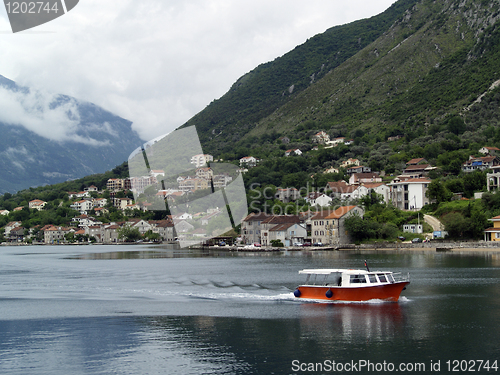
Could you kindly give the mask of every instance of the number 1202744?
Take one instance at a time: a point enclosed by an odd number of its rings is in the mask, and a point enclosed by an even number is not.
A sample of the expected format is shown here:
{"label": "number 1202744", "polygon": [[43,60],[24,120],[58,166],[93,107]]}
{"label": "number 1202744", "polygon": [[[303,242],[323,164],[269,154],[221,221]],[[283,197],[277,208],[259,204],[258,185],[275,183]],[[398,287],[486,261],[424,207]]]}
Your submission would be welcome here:
{"label": "number 1202744", "polygon": [[498,370],[498,365],[497,360],[491,362],[488,360],[446,360],[447,370],[450,372],[475,372],[486,371],[486,372],[490,371],[497,372]]}
{"label": "number 1202744", "polygon": [[5,2],[7,13],[14,14],[29,14],[52,13],[58,13],[58,2],[56,1],[51,4],[51,2],[43,1],[31,2],[23,1],[19,2]]}

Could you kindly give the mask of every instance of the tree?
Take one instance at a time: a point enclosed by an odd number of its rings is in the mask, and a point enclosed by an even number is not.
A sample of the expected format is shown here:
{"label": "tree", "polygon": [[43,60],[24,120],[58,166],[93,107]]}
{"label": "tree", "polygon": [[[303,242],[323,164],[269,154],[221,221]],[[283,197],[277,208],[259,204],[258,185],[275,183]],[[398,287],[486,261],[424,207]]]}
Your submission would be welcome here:
{"label": "tree", "polygon": [[156,233],[155,234],[152,230],[149,230],[144,234],[144,238],[150,240],[148,241],[152,241],[156,242],[161,240],[161,238],[160,234]]}
{"label": "tree", "polygon": [[270,241],[271,242],[271,246],[274,247],[284,247],[284,245],[280,239],[275,239]]}
{"label": "tree", "polygon": [[126,242],[134,242],[142,238],[141,234],[137,228],[131,228],[130,226],[126,225],[118,229],[118,237]]}
{"label": "tree", "polygon": [[447,127],[448,131],[458,136],[459,135],[466,131],[466,125],[462,118],[458,116],[453,116],[448,122]]}
{"label": "tree", "polygon": [[441,220],[445,227],[445,229],[450,237],[455,238],[461,238],[466,236],[466,233],[470,227],[471,222],[464,217],[461,213],[457,212],[452,212],[443,216]]}
{"label": "tree", "polygon": [[426,194],[430,201],[435,201],[435,203],[440,204],[438,203],[449,201],[453,195],[439,180],[433,180],[429,185]]}
{"label": "tree", "polygon": [[384,200],[383,196],[379,194],[377,194],[375,190],[370,190],[369,194],[366,195],[360,198],[360,202],[364,207],[368,209],[372,207],[371,206],[382,203]]}
{"label": "tree", "polygon": [[76,240],[74,232],[69,232],[64,235],[65,240],[70,243],[72,243],[76,242]]}
{"label": "tree", "polygon": [[372,238],[377,238],[378,231],[379,227],[378,223],[372,220],[360,217],[359,215],[355,214],[350,216],[346,218],[344,223],[347,230],[351,239],[357,242]]}

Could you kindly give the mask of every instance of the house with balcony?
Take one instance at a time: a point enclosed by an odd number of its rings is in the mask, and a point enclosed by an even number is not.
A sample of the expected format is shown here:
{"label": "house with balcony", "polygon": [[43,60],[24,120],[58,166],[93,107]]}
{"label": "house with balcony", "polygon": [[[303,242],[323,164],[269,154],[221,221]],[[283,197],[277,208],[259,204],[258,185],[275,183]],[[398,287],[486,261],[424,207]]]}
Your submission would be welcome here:
{"label": "house with balcony", "polygon": [[358,185],[366,183],[381,183],[382,179],[378,173],[372,172],[368,172],[364,173],[354,173],[350,176],[349,180],[349,184],[352,185]]}
{"label": "house with balcony", "polygon": [[239,163],[241,167],[248,167],[246,168],[254,167],[257,165],[258,159],[252,156],[249,156],[239,159]]}
{"label": "house with balcony", "polygon": [[93,203],[92,200],[85,199],[83,200],[77,201],[70,205],[71,208],[80,212],[81,215],[86,215],[91,211],[93,207]]}
{"label": "house with balcony", "polygon": [[487,190],[490,192],[498,190],[500,186],[500,166],[496,166],[491,168],[491,172],[487,173]]}
{"label": "house with balcony", "polygon": [[496,156],[490,156],[478,157],[470,156],[466,162],[462,164],[462,171],[467,172],[472,172],[476,170],[482,170],[491,169],[497,166],[500,166],[500,158]]}
{"label": "house with balcony", "polygon": [[208,165],[209,162],[214,160],[213,156],[208,154],[199,154],[192,156],[190,162],[195,165],[196,168],[204,167],[204,166]]}
{"label": "house with balcony", "polygon": [[346,171],[347,174],[350,175],[357,173],[369,173],[371,172],[371,168],[366,166],[359,165],[357,166],[350,166]]}
{"label": "house with balcony", "polygon": [[207,167],[200,167],[202,168],[197,168],[195,174],[196,172],[196,177],[203,179],[209,180],[213,178],[213,171],[211,168]]}
{"label": "house with balcony", "polygon": [[426,196],[428,186],[431,182],[431,180],[426,178],[409,178],[407,179],[398,177],[388,184],[391,189],[391,199],[394,206],[402,210],[419,210],[426,205],[430,203],[428,198]]}

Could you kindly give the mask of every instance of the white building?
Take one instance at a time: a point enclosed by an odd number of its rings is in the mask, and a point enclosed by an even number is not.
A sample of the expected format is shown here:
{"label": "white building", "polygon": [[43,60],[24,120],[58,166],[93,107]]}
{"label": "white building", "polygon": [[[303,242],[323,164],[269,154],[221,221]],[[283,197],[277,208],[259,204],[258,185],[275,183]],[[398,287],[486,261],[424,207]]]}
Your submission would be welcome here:
{"label": "white building", "polygon": [[296,155],[300,156],[301,154],[302,156],[302,151],[299,149],[290,149],[285,152],[285,156]]}
{"label": "white building", "polygon": [[207,165],[207,163],[214,160],[212,155],[206,154],[200,154],[192,156],[191,160],[191,164],[194,164],[196,168],[203,167]]}
{"label": "white building", "polygon": [[280,240],[284,245],[284,246],[288,247],[297,242],[303,243],[305,238],[307,237],[307,231],[305,225],[296,223],[287,223],[283,224],[279,224],[273,227],[268,231],[269,235],[269,243],[274,240]]}
{"label": "white building", "polygon": [[310,200],[310,204],[314,206],[318,206],[325,207],[329,206],[333,199],[325,194],[321,194],[319,195],[313,199]]}
{"label": "white building", "polygon": [[432,182],[428,179],[424,178],[419,178],[401,179],[397,178],[388,184],[391,188],[391,198],[394,206],[402,210],[419,210],[425,205],[429,204],[429,200],[426,196],[428,185]]}
{"label": "white building", "polygon": [[244,157],[239,160],[240,164],[240,166],[253,167],[255,167],[258,161],[255,157],[251,156],[246,156],[248,157]]}
{"label": "white building", "polygon": [[406,224],[404,225],[403,226],[403,232],[409,233],[413,233],[422,234],[423,232],[423,225],[421,224]]}
{"label": "white building", "polygon": [[91,200],[79,200],[81,201],[74,202],[70,207],[80,212],[80,214],[85,214],[85,215],[92,210],[93,206],[93,204]]}

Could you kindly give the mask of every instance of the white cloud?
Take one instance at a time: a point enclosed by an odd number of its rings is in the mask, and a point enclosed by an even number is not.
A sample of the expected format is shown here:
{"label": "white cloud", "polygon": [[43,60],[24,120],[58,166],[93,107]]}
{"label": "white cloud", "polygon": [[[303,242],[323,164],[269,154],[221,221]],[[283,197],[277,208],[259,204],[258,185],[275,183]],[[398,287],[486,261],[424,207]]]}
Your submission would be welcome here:
{"label": "white cloud", "polygon": [[[0,122],[10,125],[17,126],[22,126],[31,131],[43,137],[56,141],[71,141],[96,146],[104,146],[109,143],[76,134],[80,121],[79,111],[74,100],[70,100],[63,103],[58,103],[58,98],[55,96],[42,91],[35,90],[23,91],[12,91],[0,86]],[[109,133],[111,129],[108,123],[99,130]]]}
{"label": "white cloud", "polygon": [[145,140],[168,132],[181,125],[215,99],[223,95],[238,78],[258,65],[282,55],[311,37],[331,27],[374,15],[381,12],[391,5],[392,0],[353,0],[346,2],[331,0],[300,1],[296,0],[182,0],[152,0],[141,2],[134,0],[81,0],[77,6],[67,15],[31,30],[11,35],[5,12],[0,19],[0,31],[5,31],[0,38],[0,49],[3,57],[0,63],[0,74],[27,86],[42,88],[55,93],[61,93],[92,102],[134,122],[134,127]]}

